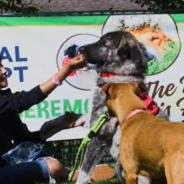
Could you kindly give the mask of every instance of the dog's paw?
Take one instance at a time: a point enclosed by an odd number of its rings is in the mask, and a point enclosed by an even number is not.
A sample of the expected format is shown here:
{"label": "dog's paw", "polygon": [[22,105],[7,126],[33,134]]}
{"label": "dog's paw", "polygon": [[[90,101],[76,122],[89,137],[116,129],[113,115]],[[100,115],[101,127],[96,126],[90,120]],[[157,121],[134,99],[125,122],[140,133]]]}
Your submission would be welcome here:
{"label": "dog's paw", "polygon": [[125,182],[125,174],[123,170],[122,169],[120,161],[119,160],[116,164],[115,169],[115,171],[117,175],[119,178],[120,179]]}
{"label": "dog's paw", "polygon": [[143,176],[142,175],[138,175],[138,184],[151,184],[151,179]]}
{"label": "dog's paw", "polygon": [[78,178],[75,184],[87,184],[91,182],[90,175],[85,172],[81,170],[80,170]]}

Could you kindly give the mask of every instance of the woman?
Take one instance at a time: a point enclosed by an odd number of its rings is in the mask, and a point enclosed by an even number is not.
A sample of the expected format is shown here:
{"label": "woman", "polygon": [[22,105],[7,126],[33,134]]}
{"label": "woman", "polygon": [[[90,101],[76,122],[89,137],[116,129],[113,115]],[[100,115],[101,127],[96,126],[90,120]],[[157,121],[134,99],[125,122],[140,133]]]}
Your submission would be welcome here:
{"label": "woman", "polygon": [[68,178],[70,171],[63,167],[60,162],[55,159],[48,157],[41,152],[30,161],[28,162],[16,162],[16,159],[13,165],[12,160],[8,160],[10,155],[16,151],[11,149],[17,149],[16,145],[20,145],[19,149],[25,147],[21,145],[23,145],[26,141],[30,141],[27,143],[37,143],[42,142],[61,130],[78,126],[80,126],[84,123],[75,124],[75,120],[80,116],[73,113],[66,113],[62,116],[50,121],[44,123],[40,130],[35,132],[30,132],[25,124],[23,124],[18,114],[28,109],[32,106],[39,103],[47,97],[57,86],[61,85],[62,81],[75,69],[83,67],[85,63],[81,54],[78,54],[75,58],[71,59],[69,63],[65,67],[50,78],[50,79],[27,92],[23,91],[21,92],[17,92],[12,94],[10,89],[2,90],[4,88],[8,86],[8,84],[6,76],[7,72],[2,63],[2,58],[0,58],[0,157],[0,184],[22,184],[26,184],[33,181],[40,182],[51,182],[56,180],[54,179],[64,180]]}

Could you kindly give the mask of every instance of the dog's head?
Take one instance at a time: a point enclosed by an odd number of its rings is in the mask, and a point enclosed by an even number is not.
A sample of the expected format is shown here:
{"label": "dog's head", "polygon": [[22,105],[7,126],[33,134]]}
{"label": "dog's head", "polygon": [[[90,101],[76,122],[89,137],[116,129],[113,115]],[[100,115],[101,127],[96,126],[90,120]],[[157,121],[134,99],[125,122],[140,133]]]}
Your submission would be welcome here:
{"label": "dog's head", "polygon": [[102,68],[110,68],[114,70],[118,69],[119,73],[126,70],[126,71],[131,70],[135,71],[136,70],[140,73],[144,73],[146,68],[145,69],[144,63],[145,59],[144,54],[146,51],[143,47],[136,39],[131,33],[123,31],[114,31],[116,32],[111,32],[106,34],[102,36],[98,42],[80,47],[79,51],[83,54],[86,59],[88,63],[97,65]]}
{"label": "dog's head", "polygon": [[148,91],[147,90],[147,88],[145,84],[143,83],[109,83],[105,85],[104,85],[102,89],[102,92],[106,93],[106,95],[107,99],[106,104],[112,116],[116,116],[121,124],[124,120],[133,110],[138,109],[143,109],[145,108],[142,102],[139,97],[140,95],[140,93]]}

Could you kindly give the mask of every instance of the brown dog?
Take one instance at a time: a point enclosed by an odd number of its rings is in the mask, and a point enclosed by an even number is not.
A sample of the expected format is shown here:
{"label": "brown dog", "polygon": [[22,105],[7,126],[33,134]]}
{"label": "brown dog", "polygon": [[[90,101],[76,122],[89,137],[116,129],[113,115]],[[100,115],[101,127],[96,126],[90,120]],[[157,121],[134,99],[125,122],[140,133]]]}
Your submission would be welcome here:
{"label": "brown dog", "polygon": [[[168,122],[145,111],[141,111],[140,109],[145,109],[143,104],[139,97],[140,93],[144,92],[146,88],[145,84],[130,83],[132,84],[124,83],[119,84],[107,84],[103,86],[102,91],[107,94],[107,105],[109,109],[110,113],[118,118],[121,127],[121,131],[120,158],[121,163],[126,175],[126,184],[136,184],[138,174],[150,177],[155,179],[166,178],[168,184],[184,184],[184,126],[182,123]],[[135,110],[139,111],[131,116],[129,115],[133,112],[137,112]]]}

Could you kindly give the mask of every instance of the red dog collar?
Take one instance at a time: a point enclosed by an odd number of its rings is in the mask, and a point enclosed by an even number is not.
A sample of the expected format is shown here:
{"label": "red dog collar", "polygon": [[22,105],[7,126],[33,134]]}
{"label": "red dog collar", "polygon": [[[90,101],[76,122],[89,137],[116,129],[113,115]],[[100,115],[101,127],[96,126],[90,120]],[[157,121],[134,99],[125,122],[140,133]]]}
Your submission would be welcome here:
{"label": "red dog collar", "polygon": [[[122,74],[108,73],[102,73],[104,72],[100,73],[100,77],[105,78],[106,77],[110,77],[123,76],[141,76],[138,74]],[[100,88],[104,86],[106,83],[104,83],[102,84],[99,85]]]}
{"label": "red dog collar", "polygon": [[122,76],[120,74],[110,73],[100,73],[100,77],[109,77]]}
{"label": "red dog collar", "polygon": [[155,103],[151,97],[149,97],[149,95],[145,93],[141,93],[140,95],[140,99],[141,99],[146,109],[146,111],[154,115],[156,115],[158,113],[159,109],[159,108],[156,103]]}
{"label": "red dog collar", "polygon": [[100,73],[100,77],[109,77],[122,76],[139,76],[139,74],[122,74],[108,73],[102,73],[104,72]]}

